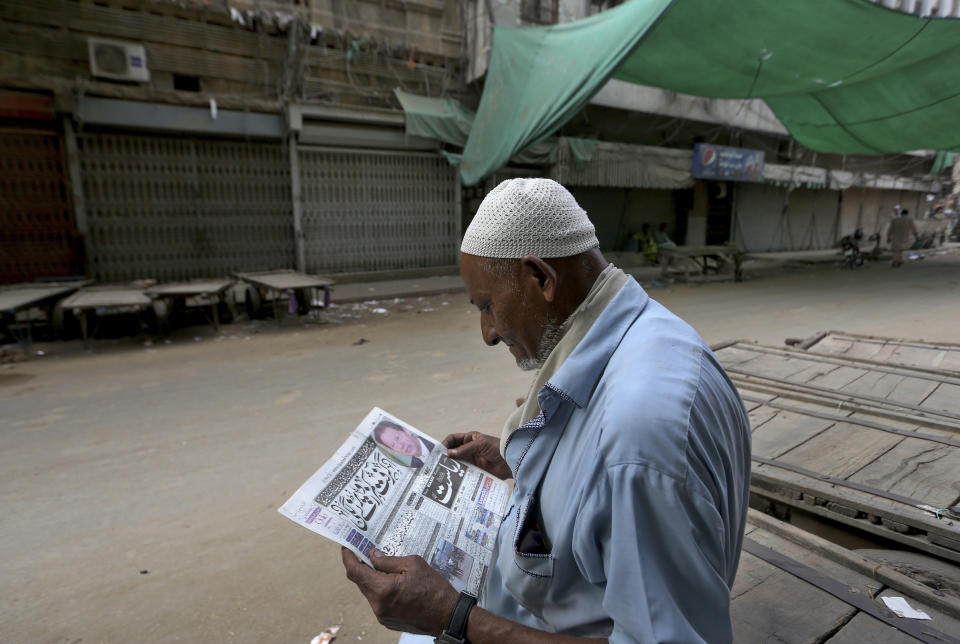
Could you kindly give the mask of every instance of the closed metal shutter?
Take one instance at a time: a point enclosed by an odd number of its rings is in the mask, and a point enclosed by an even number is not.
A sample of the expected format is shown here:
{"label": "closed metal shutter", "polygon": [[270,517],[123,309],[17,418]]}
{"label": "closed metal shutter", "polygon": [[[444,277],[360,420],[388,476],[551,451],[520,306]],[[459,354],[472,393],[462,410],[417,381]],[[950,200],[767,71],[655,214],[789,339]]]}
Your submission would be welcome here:
{"label": "closed metal shutter", "polygon": [[301,148],[300,157],[303,203],[303,227],[306,267],[309,272],[344,272],[392,270],[455,265],[458,260],[460,230],[459,199],[455,170],[439,155],[417,153]]}
{"label": "closed metal shutter", "polygon": [[79,240],[66,182],[61,141],[57,132],[7,129],[0,129],[0,283],[31,281],[39,277],[72,276],[84,274],[79,252]]}
{"label": "closed metal shutter", "polygon": [[101,281],[124,281],[146,278],[168,281],[227,275],[232,272],[294,267],[294,246],[288,157],[283,144],[194,138],[88,133],[78,136],[79,152],[90,231],[88,242],[89,265],[92,276]]}

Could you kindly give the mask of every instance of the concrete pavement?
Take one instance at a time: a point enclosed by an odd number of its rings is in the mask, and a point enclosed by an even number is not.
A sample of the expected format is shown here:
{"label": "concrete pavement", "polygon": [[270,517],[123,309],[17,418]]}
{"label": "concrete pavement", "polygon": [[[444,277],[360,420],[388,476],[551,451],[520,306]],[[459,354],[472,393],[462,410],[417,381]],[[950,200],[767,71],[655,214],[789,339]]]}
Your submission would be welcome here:
{"label": "concrete pavement", "polygon": [[[503,346],[487,347],[480,340],[477,311],[460,297],[427,296],[408,310],[342,319],[342,324],[288,325],[226,325],[218,336],[204,326],[169,345],[127,341],[91,353],[49,351],[45,357],[0,368],[0,597],[0,640],[7,642],[260,642],[304,644],[330,624],[344,623],[337,641],[380,644],[395,643],[398,636],[377,625],[361,595],[344,579],[337,546],[281,517],[275,509],[306,480],[375,404],[436,436],[473,429],[496,433],[517,397],[525,394],[531,374],[517,370]],[[849,272],[826,264],[803,270],[765,272],[743,283],[669,286],[650,290],[652,296],[692,324],[709,343],[743,336],[774,344],[825,329],[956,342],[960,339],[960,256],[938,256],[894,270],[877,263]]]}
{"label": "concrete pavement", "polygon": [[[419,297],[441,294],[462,293],[464,289],[458,273],[419,277],[401,277],[372,281],[339,281],[334,290],[332,300],[337,303],[350,303],[374,300]],[[777,253],[750,253],[746,263],[746,270],[759,270],[788,263],[800,263],[811,264],[835,262],[839,259],[836,248],[827,250],[783,252]],[[606,253],[608,259],[634,276],[642,283],[651,284],[662,280],[660,267],[644,264],[640,253]]]}

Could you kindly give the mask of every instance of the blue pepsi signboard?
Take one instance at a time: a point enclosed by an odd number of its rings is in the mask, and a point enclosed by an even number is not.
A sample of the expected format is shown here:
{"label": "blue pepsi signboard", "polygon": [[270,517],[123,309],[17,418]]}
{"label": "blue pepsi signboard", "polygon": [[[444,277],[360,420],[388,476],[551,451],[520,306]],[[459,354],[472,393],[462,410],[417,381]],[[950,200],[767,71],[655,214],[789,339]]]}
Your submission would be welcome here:
{"label": "blue pepsi signboard", "polygon": [[764,152],[760,150],[743,149],[702,143],[697,143],[694,147],[693,167],[692,174],[694,178],[734,181],[748,181],[759,182],[763,180]]}

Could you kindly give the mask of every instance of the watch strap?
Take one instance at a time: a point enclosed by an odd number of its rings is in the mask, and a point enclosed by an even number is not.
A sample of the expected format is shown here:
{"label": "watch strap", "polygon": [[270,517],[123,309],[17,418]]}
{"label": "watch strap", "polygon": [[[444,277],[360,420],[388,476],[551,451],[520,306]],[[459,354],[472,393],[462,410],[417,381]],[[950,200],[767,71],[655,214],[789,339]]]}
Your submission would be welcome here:
{"label": "watch strap", "polygon": [[437,640],[443,642],[453,642],[466,644],[466,632],[469,615],[477,601],[477,597],[465,592],[461,592],[456,605],[451,616],[449,625]]}

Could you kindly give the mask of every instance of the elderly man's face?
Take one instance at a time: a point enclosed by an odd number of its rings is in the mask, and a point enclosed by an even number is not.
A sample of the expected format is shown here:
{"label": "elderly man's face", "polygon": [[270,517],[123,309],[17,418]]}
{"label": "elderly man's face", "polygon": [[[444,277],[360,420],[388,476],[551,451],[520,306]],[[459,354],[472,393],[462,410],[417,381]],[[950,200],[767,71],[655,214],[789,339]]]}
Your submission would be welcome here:
{"label": "elderly man's face", "polygon": [[506,345],[520,367],[524,369],[531,369],[540,367],[545,356],[539,355],[548,317],[544,299],[535,287],[528,284],[521,278],[519,282],[496,275],[484,264],[489,260],[464,253],[461,258],[461,274],[469,299],[480,311],[481,334],[485,343],[492,346],[502,341]]}
{"label": "elderly man's face", "polygon": [[407,431],[395,429],[391,427],[387,427],[381,433],[380,437],[383,444],[397,452],[409,456],[421,456],[421,443],[417,438]]}

